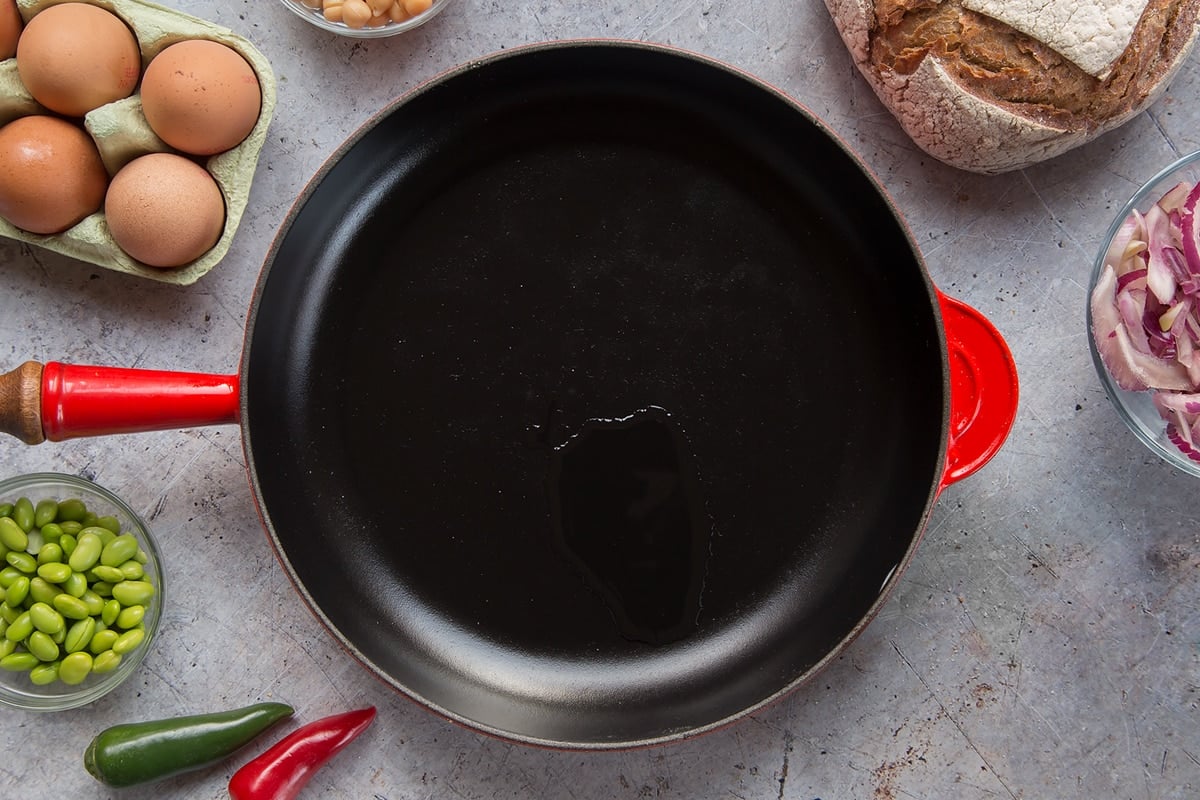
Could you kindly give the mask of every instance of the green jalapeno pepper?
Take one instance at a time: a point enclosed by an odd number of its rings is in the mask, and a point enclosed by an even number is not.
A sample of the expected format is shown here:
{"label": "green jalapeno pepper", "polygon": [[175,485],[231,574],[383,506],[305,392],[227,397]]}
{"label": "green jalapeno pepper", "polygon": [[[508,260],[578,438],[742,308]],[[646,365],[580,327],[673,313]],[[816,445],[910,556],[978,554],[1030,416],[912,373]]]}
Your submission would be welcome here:
{"label": "green jalapeno pepper", "polygon": [[263,702],[234,710],[115,725],[101,732],[91,741],[84,754],[84,766],[93,777],[109,786],[122,787],[159,780],[209,766],[229,756],[277,722],[294,714],[293,707],[281,703]]}

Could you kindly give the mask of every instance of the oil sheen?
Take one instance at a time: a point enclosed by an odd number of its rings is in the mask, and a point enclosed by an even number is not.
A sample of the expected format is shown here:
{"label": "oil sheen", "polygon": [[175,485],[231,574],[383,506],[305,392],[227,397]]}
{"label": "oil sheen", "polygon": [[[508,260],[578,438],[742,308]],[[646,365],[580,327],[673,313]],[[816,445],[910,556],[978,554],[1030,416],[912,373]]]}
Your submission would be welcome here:
{"label": "oil sheen", "polygon": [[695,467],[683,436],[664,409],[652,406],[620,419],[594,419],[552,451],[549,479],[552,525],[556,545],[608,607],[625,639],[663,645],[683,638],[695,630],[701,606],[709,544],[709,529]]}

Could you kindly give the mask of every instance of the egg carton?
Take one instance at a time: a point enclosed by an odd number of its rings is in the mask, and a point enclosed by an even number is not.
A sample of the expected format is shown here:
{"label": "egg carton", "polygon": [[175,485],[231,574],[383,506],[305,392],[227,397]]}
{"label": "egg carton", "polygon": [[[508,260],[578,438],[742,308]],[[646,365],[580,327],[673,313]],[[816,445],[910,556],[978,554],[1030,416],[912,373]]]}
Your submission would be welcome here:
{"label": "egg carton", "polygon": [[[262,98],[260,115],[252,131],[238,146],[201,160],[220,188],[225,200],[226,216],[224,229],[217,243],[199,259],[174,268],[155,268],[133,259],[116,244],[101,209],[62,233],[47,235],[31,234],[0,219],[0,235],[120,272],[177,285],[190,285],[212,269],[228,251],[246,206],[251,185],[276,102],[276,80],[269,62],[248,40],[216,24],[143,0],[84,0],[118,15],[132,29],[140,47],[143,73],[149,62],[166,47],[184,40],[209,39],[229,46],[244,57],[258,77]],[[142,110],[140,87],[132,96],[94,109],[83,118],[83,126],[95,141],[110,177],[133,158],[152,152],[177,152],[154,134]],[[25,115],[50,113],[33,98],[20,80],[15,57],[0,62],[0,126]],[[27,22],[41,10],[63,0],[16,0],[23,21]]]}

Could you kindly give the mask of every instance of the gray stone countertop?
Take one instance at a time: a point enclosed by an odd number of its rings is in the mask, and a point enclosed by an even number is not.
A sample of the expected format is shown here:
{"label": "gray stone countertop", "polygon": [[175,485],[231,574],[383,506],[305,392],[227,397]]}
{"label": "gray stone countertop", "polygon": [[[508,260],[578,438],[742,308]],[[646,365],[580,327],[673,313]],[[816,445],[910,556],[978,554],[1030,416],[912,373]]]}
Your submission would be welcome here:
{"label": "gray stone countertop", "polygon": [[931,514],[922,545],[883,611],[826,670],[783,700],[715,733],[659,747],[615,752],[558,751],[507,743],[445,721],[383,685],[347,655],[303,605],[275,559],[256,513],[236,426],[104,437],[31,447],[0,441],[0,476],[46,470],[84,474],[118,493],[152,521],[170,570],[172,593],[159,640],[136,675],[116,692],[84,708],[50,715],[0,710],[0,795],[25,798],[223,798],[229,776],[249,752],[216,767],[152,786],[114,791],[84,773],[80,756],[93,734],[110,724],[280,699],[296,705],[298,722],[372,703],[380,710],[374,726],[316,775],[303,797],[403,800],[490,798],[783,798],[805,800],[932,798],[1186,798],[1200,796],[1200,540],[1195,480],[1160,462],[1123,427],[1098,381],[1088,353],[1084,315],[1088,272],[1110,218],[1137,186],[1178,155],[1200,148],[1200,56],[1192,56],[1161,101],[1114,133],[1038,167],[990,178],[954,170],[919,152],[857,74],[821,0],[768,0],[753,7],[726,0],[650,4],[458,1],[426,26],[403,36],[367,42],[334,37],[304,24],[274,0],[174,0],[178,8],[230,28],[253,42],[270,60],[278,77],[278,105],[240,229],[224,262],[192,287],[173,287],[126,276],[11,241],[0,247],[0,372],[32,359],[227,373],[238,369],[249,301],[273,236],[306,183],[346,137],[389,102],[448,68],[504,48],[567,37],[609,37],[666,43],[715,57],[752,73],[802,102],[863,158],[896,201],[941,291],[970,303],[995,323],[1012,349],[1021,378],[1021,404],[1007,445],[980,472],[945,489]]}

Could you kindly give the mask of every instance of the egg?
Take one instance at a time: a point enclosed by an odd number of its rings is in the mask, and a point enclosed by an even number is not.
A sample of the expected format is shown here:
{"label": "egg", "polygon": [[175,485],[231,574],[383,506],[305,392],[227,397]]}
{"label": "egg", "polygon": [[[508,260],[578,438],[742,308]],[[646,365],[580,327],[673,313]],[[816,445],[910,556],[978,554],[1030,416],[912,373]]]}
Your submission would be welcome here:
{"label": "egg", "polygon": [[144,112],[149,125],[162,140],[176,149],[195,155],[212,155],[230,149],[244,140],[257,123],[262,103],[261,87],[256,74],[248,62],[232,48],[212,40],[195,39],[178,42],[166,48],[150,61],[142,81],[141,96]]}
{"label": "egg", "polygon": [[101,208],[109,177],[94,141],[81,127],[56,117],[33,115],[17,119],[0,128],[0,217],[17,227],[34,234],[50,234],[64,231]]}
{"label": "egg", "polygon": [[34,99],[50,110],[68,116],[79,117],[100,106],[130,96],[136,88],[141,72],[141,53],[136,37],[123,20],[111,12],[88,3],[68,2],[47,7],[29,20],[19,38],[16,51],[17,70],[21,81]]}
{"label": "egg", "polygon": [[104,210],[110,232],[118,246],[133,258],[149,266],[167,268],[181,266],[197,259],[214,246],[221,236],[225,222],[225,207],[222,193],[215,180],[202,166],[183,156],[171,153],[150,153],[130,161],[113,177],[104,200]]}
{"label": "egg", "polygon": [[8,59],[14,57],[18,40],[22,30],[23,22],[16,4],[15,0],[0,0],[0,59]]}

